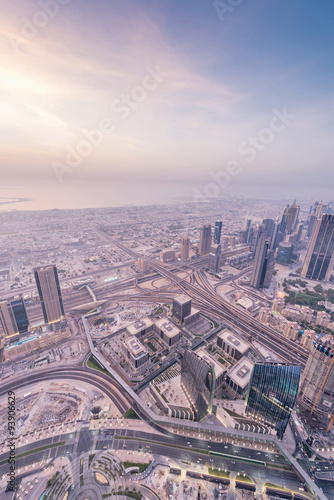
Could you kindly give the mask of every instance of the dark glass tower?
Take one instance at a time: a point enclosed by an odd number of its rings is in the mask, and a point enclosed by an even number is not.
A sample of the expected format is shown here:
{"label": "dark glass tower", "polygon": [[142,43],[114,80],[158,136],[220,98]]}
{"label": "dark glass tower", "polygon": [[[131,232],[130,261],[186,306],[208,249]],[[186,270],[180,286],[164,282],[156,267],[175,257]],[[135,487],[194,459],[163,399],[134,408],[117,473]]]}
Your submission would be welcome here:
{"label": "dark glass tower", "polygon": [[59,321],[64,315],[64,310],[59,280],[56,266],[52,265],[40,268],[34,270],[34,274],[41,304],[45,323],[47,324]]}
{"label": "dark glass tower", "polygon": [[6,336],[9,336],[17,334],[21,334],[28,331],[29,323],[25,306],[24,301],[22,298],[16,300],[0,303],[0,322]]}
{"label": "dark glass tower", "polygon": [[334,261],[334,215],[323,215],[321,219],[318,220],[310,242],[301,272],[301,276],[306,278],[318,280],[329,280],[333,269]]}
{"label": "dark glass tower", "polygon": [[259,419],[276,430],[278,438],[282,439],[290,418],[292,410],[296,400],[298,392],[301,373],[301,367],[296,365],[289,364],[269,363],[256,363],[254,366],[246,400],[247,404],[246,412],[248,416],[251,416]]}
{"label": "dark glass tower", "polygon": [[187,349],[186,349],[183,356],[181,364],[181,386],[190,404],[195,415],[195,419],[199,420],[207,414],[212,412],[214,394],[216,382],[214,367],[209,365],[206,361],[202,359],[193,352]]}
{"label": "dark glass tower", "polygon": [[218,245],[220,244],[221,238],[222,227],[222,223],[221,221],[217,221],[215,222],[214,237],[214,243]]}

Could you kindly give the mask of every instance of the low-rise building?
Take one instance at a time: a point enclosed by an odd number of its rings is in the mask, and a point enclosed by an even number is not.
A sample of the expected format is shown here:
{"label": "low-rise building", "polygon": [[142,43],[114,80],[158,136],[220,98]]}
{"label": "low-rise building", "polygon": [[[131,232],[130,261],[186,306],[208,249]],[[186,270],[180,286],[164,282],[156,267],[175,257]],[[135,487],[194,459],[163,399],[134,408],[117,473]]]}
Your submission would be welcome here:
{"label": "low-rise building", "polygon": [[217,340],[217,346],[219,347],[233,358],[238,360],[245,356],[250,348],[250,345],[244,341],[240,339],[234,334],[233,334],[228,330],[226,329],[218,335]]}
{"label": "low-rise building", "polygon": [[302,306],[301,309],[301,317],[302,321],[305,321],[311,324],[313,316],[314,312],[313,310],[306,306]]}
{"label": "low-rise building", "polygon": [[326,329],[328,325],[330,320],[330,315],[324,311],[318,311],[316,317],[316,323],[318,326],[322,326]]}
{"label": "low-rise building", "polygon": [[153,327],[153,322],[147,317],[146,317],[136,321],[130,325],[126,328],[128,334],[129,334],[138,338],[140,338],[151,331],[152,331]]}
{"label": "low-rise building", "polygon": [[261,308],[259,314],[259,321],[264,324],[267,325],[270,323],[271,316],[271,312],[269,308]]}
{"label": "low-rise building", "polygon": [[283,332],[283,333],[285,337],[290,339],[291,340],[297,340],[299,335],[300,327],[298,323],[296,322],[289,321],[284,325]]}
{"label": "low-rise building", "polygon": [[254,364],[247,358],[243,357],[227,372],[226,377],[226,383],[229,387],[237,396],[241,397],[245,394],[247,390],[249,385]]}
{"label": "low-rise building", "polygon": [[132,337],[126,340],[125,340],[122,346],[124,352],[134,368],[137,369],[141,367],[146,364],[149,360],[149,356],[148,351],[136,338]]}
{"label": "low-rise building", "polygon": [[180,340],[181,336],[181,331],[170,321],[165,318],[161,318],[154,323],[154,330],[166,344],[170,347],[174,346]]}

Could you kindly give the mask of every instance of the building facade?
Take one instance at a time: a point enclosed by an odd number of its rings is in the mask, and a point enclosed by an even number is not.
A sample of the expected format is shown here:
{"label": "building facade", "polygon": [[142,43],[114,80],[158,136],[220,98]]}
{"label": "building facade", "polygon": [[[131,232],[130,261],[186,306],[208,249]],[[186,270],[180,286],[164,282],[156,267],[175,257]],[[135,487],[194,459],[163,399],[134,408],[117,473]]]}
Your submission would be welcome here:
{"label": "building facade", "polygon": [[64,310],[63,303],[57,269],[53,264],[49,266],[34,269],[34,274],[38,292],[42,308],[44,320],[46,324],[56,322],[60,320],[65,315]]}
{"label": "building facade", "polygon": [[0,303],[0,322],[3,330],[6,337],[23,333],[28,331],[29,323],[25,306],[23,298],[13,300]]}
{"label": "building facade", "polygon": [[190,238],[186,235],[184,235],[182,239],[181,248],[181,259],[183,260],[187,260],[189,259],[190,249]]}
{"label": "building facade", "polygon": [[179,295],[173,299],[173,306],[172,311],[173,317],[174,317],[182,323],[183,323],[185,318],[191,314],[192,303],[192,299],[184,295]]}
{"label": "building facade", "polygon": [[221,240],[222,226],[222,221],[217,221],[215,222],[214,235],[214,243],[217,245],[219,245]]}
{"label": "building facade", "polygon": [[328,419],[328,414],[334,411],[334,354],[332,348],[313,341],[309,356],[301,379],[299,399],[301,404],[313,413],[315,417]]}
{"label": "building facade", "polygon": [[302,268],[301,273],[301,277],[318,280],[324,280],[328,281],[330,279],[334,263],[334,215],[323,215],[321,219],[318,220],[310,242]]}
{"label": "building facade", "polygon": [[263,422],[276,430],[278,438],[282,439],[290,418],[297,397],[299,386],[301,371],[301,367],[296,365],[275,363],[256,363],[254,366],[246,400],[246,414]]}
{"label": "building facade", "polygon": [[202,227],[200,233],[199,249],[199,254],[202,256],[207,255],[210,253],[211,243],[211,226],[208,224]]}
{"label": "building facade", "polygon": [[201,420],[207,413],[211,413],[213,408],[213,401],[216,383],[215,372],[214,368],[206,361],[202,359],[193,352],[187,349],[184,352],[181,364],[181,386],[192,408],[196,421]]}

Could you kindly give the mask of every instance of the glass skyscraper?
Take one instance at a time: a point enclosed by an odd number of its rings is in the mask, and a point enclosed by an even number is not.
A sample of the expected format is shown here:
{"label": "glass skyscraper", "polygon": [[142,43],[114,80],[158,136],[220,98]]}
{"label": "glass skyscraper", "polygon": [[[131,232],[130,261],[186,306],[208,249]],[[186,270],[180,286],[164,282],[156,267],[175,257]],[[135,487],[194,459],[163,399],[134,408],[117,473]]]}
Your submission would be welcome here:
{"label": "glass skyscraper", "polygon": [[215,222],[214,237],[214,243],[218,245],[219,244],[220,244],[221,239],[222,225],[222,221],[217,221]]}
{"label": "glass skyscraper", "polygon": [[50,265],[51,266],[42,267],[34,270],[34,274],[43,313],[45,323],[47,324],[59,321],[65,314],[63,304],[59,280],[56,266]]}
{"label": "glass skyscraper", "polygon": [[207,414],[212,412],[213,403],[216,381],[214,367],[209,364],[190,350],[186,349],[183,356],[181,364],[181,386],[190,404],[195,415],[195,419],[199,420]]}
{"label": "glass skyscraper", "polygon": [[318,220],[310,242],[301,272],[301,276],[306,278],[318,280],[329,280],[334,266],[334,215],[323,215],[321,219]]}
{"label": "glass skyscraper", "polygon": [[3,330],[5,334],[5,336],[9,336],[26,332],[28,329],[29,324],[26,310],[24,300],[22,298],[2,303],[0,303],[0,322]]}
{"label": "glass skyscraper", "polygon": [[247,405],[246,410],[247,415],[258,419],[276,430],[278,439],[282,439],[290,418],[292,410],[296,400],[298,392],[301,373],[301,366],[291,364],[269,363],[255,363],[253,370],[246,400]]}

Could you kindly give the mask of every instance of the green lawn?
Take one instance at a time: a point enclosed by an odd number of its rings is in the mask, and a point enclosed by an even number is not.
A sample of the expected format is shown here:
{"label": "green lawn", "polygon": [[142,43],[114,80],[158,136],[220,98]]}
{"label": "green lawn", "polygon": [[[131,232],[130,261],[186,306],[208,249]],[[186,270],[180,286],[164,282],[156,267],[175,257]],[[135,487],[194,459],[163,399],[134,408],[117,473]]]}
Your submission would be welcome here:
{"label": "green lawn", "polygon": [[141,420],[141,419],[133,409],[134,408],[130,408],[124,413],[123,418],[126,419],[137,419]]}
{"label": "green lawn", "polygon": [[158,351],[157,350],[157,349],[151,342],[147,342],[147,346],[154,352]]}
{"label": "green lawn", "polygon": [[89,359],[87,361],[87,367],[95,369],[100,371],[105,374],[110,376],[111,377],[110,373],[102,366],[94,356],[95,355],[91,355]]}
{"label": "green lawn", "polygon": [[254,484],[253,480],[248,476],[247,475],[245,476],[242,474],[238,474],[236,477],[236,481],[252,484]]}
{"label": "green lawn", "polygon": [[133,467],[137,467],[139,468],[139,472],[141,473],[145,471],[149,465],[150,465],[151,461],[148,463],[141,463],[127,462],[123,462],[124,467],[126,468]]}
{"label": "green lawn", "polygon": [[224,470],[220,470],[220,471],[217,469],[209,468],[208,471],[209,474],[211,475],[220,477],[228,479],[230,478],[230,473],[229,471],[225,472]]}

